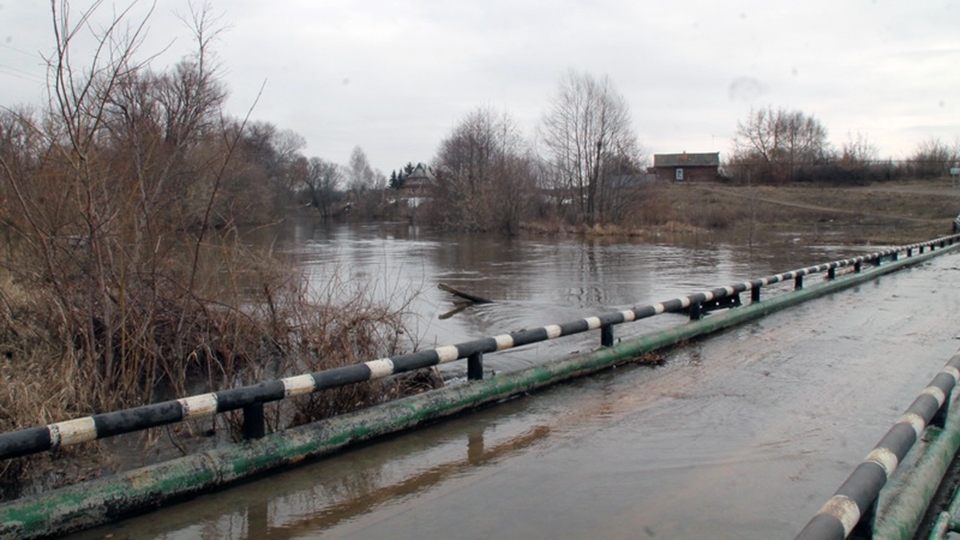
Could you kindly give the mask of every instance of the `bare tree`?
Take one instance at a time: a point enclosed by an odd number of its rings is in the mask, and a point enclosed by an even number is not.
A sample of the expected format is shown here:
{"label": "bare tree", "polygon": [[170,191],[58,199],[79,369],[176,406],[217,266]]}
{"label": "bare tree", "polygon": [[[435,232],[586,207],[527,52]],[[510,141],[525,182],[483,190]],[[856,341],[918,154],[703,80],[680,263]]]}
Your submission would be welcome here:
{"label": "bare tree", "polygon": [[349,177],[348,188],[358,196],[362,196],[369,190],[375,188],[376,182],[376,174],[371,166],[365,153],[360,146],[356,146],[351,153],[348,166],[348,173]]}
{"label": "bare tree", "polygon": [[566,192],[565,196],[573,198],[579,214],[592,224],[608,218],[603,214],[615,190],[609,181],[623,164],[640,164],[642,155],[633,127],[629,108],[623,96],[616,90],[608,77],[596,79],[589,74],[571,71],[561,80],[550,110],[541,120],[540,139],[546,148],[553,166],[556,184]]}
{"label": "bare tree", "polygon": [[[96,48],[84,69],[74,65],[72,51],[79,36],[95,27],[92,21],[100,1],[72,20],[68,2],[51,3],[55,50],[47,59],[50,96],[44,116],[38,120],[26,114],[7,111],[4,123],[13,122],[30,138],[20,138],[13,147],[0,150],[3,190],[13,197],[10,220],[21,237],[23,261],[40,261],[39,267],[27,264],[17,268],[21,280],[51,293],[62,330],[71,337],[66,354],[75,356],[73,376],[79,387],[99,390],[76,400],[95,407],[117,400],[148,400],[159,372],[175,378],[169,362],[173,355],[158,352],[152,331],[171,298],[161,291],[173,292],[180,300],[196,298],[193,284],[197,258],[171,263],[176,237],[185,229],[184,208],[188,192],[201,184],[212,202],[229,155],[219,123],[224,93],[210,62],[210,42],[216,34],[208,7],[195,10],[190,18],[197,49],[170,72],[157,74],[135,58],[149,15],[125,27],[131,8],[119,13],[95,36]],[[160,347],[182,359],[190,355],[182,341],[173,338]],[[184,323],[182,319],[162,321],[169,327]]]}
{"label": "bare tree", "polygon": [[[240,148],[243,160],[247,161],[254,171],[247,171],[248,175],[254,174],[261,177],[259,181],[265,184],[274,199],[274,208],[281,208],[292,200],[296,191],[302,183],[305,170],[299,163],[304,157],[300,152],[306,145],[306,141],[302,136],[291,130],[282,130],[270,122],[255,122],[248,125],[243,131]],[[243,198],[243,192],[236,194]]]}
{"label": "bare tree", "polygon": [[463,230],[497,230],[509,234],[515,233],[533,190],[533,179],[526,144],[514,120],[505,112],[499,112],[489,107],[481,107],[468,114],[441,143],[433,168],[437,184],[435,200],[437,204],[436,214],[447,227]]}
{"label": "bare tree", "polygon": [[388,187],[388,179],[380,170],[372,168],[366,154],[360,146],[356,146],[351,153],[346,170],[348,194],[350,202],[347,208],[355,218],[374,219],[384,215],[388,208],[386,191]]}
{"label": "bare tree", "polygon": [[291,130],[285,129],[277,133],[274,143],[274,150],[278,164],[279,173],[277,176],[280,187],[284,189],[291,189],[297,185],[298,178],[290,174],[289,170],[296,169],[297,164],[305,157],[301,154],[301,150],[306,147],[306,141],[304,137],[297,133]]}
{"label": "bare tree", "polygon": [[[0,250],[0,331],[4,368],[0,383],[0,426],[4,431],[150,402],[158,389],[186,396],[187,389],[213,391],[304,370],[315,371],[395,352],[404,332],[400,312],[376,306],[364,292],[349,293],[345,284],[329,283],[322,304],[314,303],[299,276],[269,254],[246,248],[233,224],[263,192],[264,162],[295,182],[306,176],[310,165],[298,152],[303,138],[275,132],[257,147],[255,137],[271,132],[222,115],[224,93],[209,57],[213,31],[208,8],[200,7],[188,16],[198,49],[172,69],[156,72],[134,57],[147,19],[125,26],[130,11],[118,13],[103,27],[94,12],[104,4],[94,0],[88,9],[69,13],[67,1],[51,2],[56,49],[49,57],[49,101],[40,111],[0,108]],[[299,403],[294,414],[267,411],[268,427],[312,418],[383,397],[374,384],[347,392],[333,401],[325,394],[322,405]],[[82,69],[73,51],[91,33],[96,48]],[[22,468],[7,467],[0,469],[0,485],[21,474]],[[216,428],[232,422],[230,414],[209,420]]]}
{"label": "bare tree", "polygon": [[747,119],[739,122],[734,140],[734,154],[730,167],[741,175],[751,174],[757,179],[763,181],[783,182],[793,180],[798,169],[822,163],[831,157],[826,130],[815,117],[807,116],[800,111],[766,108],[751,111]]}
{"label": "bare tree", "polygon": [[868,165],[877,159],[878,149],[876,145],[869,141],[868,136],[858,131],[855,136],[849,132],[847,135],[847,140],[843,143],[839,157],[841,166],[848,167],[863,167]]}
{"label": "bare tree", "polygon": [[937,138],[930,138],[919,143],[914,153],[910,158],[909,163],[912,174],[920,178],[928,177],[947,176],[950,168],[955,166],[960,158],[960,146],[951,147]]}
{"label": "bare tree", "polygon": [[326,161],[320,158],[314,157],[309,160],[305,182],[311,205],[319,211],[323,219],[327,219],[330,215],[332,205],[336,200],[338,192],[343,180],[344,175],[340,166],[334,163]]}
{"label": "bare tree", "polygon": [[528,148],[517,149],[517,152],[504,155],[497,167],[493,181],[494,191],[494,227],[504,234],[513,235],[518,233],[522,220],[527,217],[536,200],[537,184],[537,162],[533,153]]}

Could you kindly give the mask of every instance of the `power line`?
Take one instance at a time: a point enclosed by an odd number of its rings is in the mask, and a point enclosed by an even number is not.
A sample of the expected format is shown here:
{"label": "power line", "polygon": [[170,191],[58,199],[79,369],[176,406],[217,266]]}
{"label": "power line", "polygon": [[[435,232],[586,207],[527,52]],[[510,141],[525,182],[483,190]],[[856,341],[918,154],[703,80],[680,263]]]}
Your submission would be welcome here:
{"label": "power line", "polygon": [[[44,84],[46,81],[41,77],[34,73],[16,68],[10,65],[0,64],[0,73],[7,76],[22,80],[39,84]],[[23,55],[43,63],[43,59],[38,53],[31,53],[4,43],[0,43],[0,47]]]}
{"label": "power line", "polygon": [[44,80],[36,76],[8,66],[0,65],[0,74],[14,78],[38,84],[45,84]]}
{"label": "power line", "polygon": [[0,43],[0,47],[2,47],[13,51],[30,57],[37,60],[43,61],[42,57],[35,53],[30,53],[3,43]]}
{"label": "power line", "polygon": [[33,73],[16,68],[8,65],[0,64],[0,72],[13,77],[34,82],[41,83],[46,82],[42,78]]}

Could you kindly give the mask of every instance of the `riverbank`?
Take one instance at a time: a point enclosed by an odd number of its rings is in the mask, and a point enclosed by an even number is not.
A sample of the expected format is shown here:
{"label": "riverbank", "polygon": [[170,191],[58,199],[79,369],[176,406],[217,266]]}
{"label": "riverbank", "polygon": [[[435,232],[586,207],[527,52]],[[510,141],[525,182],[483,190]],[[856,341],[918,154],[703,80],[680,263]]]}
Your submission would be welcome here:
{"label": "riverbank", "polygon": [[960,188],[947,179],[888,182],[864,186],[841,187],[815,184],[795,184],[784,186],[749,186],[714,183],[666,183],[653,186],[645,193],[651,199],[644,205],[645,211],[630,224],[582,226],[567,225],[557,222],[533,222],[525,224],[525,231],[542,234],[579,234],[596,237],[607,236],[626,236],[654,238],[670,235],[720,235],[737,238],[753,238],[770,233],[779,234],[790,233],[790,242],[814,244],[828,242],[850,245],[890,245],[916,242],[950,233],[952,221],[960,210]]}
{"label": "riverbank", "polygon": [[960,187],[955,187],[949,179],[903,181],[860,186],[841,187],[821,185],[757,186],[738,186],[718,184],[667,184],[659,187],[657,195],[660,205],[669,209],[666,213],[666,223],[677,222],[712,231],[732,230],[746,232],[750,229],[764,228],[775,231],[798,231],[801,241],[820,242],[827,236],[834,240],[841,231],[844,244],[899,244],[919,241],[950,233],[952,221],[960,210]]}

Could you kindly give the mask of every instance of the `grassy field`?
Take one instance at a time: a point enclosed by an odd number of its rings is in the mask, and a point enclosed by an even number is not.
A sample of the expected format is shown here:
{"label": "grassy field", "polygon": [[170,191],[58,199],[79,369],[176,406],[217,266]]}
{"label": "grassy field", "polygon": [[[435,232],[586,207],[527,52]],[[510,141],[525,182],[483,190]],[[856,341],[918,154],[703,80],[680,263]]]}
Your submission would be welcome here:
{"label": "grassy field", "polygon": [[752,229],[778,232],[793,231],[803,242],[818,242],[827,237],[834,239],[841,238],[844,243],[901,244],[934,238],[951,233],[953,220],[960,211],[960,188],[948,179],[894,182],[863,186],[841,187],[813,185],[771,186],[733,186],[721,184],[668,184],[660,186],[656,191],[657,205],[663,213],[653,218],[660,223],[679,223],[715,232],[744,233]]}

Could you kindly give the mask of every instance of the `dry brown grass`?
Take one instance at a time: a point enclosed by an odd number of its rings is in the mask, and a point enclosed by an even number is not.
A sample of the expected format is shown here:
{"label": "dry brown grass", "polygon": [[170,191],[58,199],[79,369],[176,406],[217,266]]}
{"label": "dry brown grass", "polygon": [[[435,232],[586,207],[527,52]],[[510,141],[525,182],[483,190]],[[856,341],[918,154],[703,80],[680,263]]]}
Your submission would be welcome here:
{"label": "dry brown grass", "polygon": [[766,233],[789,232],[804,242],[839,241],[851,244],[905,244],[934,238],[951,233],[952,221],[960,210],[960,189],[947,179],[891,181],[873,185],[841,187],[812,184],[797,184],[785,186],[747,186],[720,184],[689,184],[665,183],[643,190],[643,201],[633,201],[635,210],[624,223],[596,225],[572,224],[557,216],[524,223],[522,229],[535,234],[565,234],[595,237],[631,237],[658,238],[722,234],[726,237],[755,237]]}
{"label": "dry brown grass", "polygon": [[[208,8],[199,7],[186,16],[196,49],[171,69],[156,73],[136,57],[147,20],[129,21],[127,11],[106,28],[94,30],[86,22],[97,4],[72,15],[62,4],[52,3],[56,48],[50,57],[49,102],[42,110],[0,108],[0,305],[0,430],[7,431],[290,375],[329,368],[396,352],[403,335],[403,307],[391,309],[374,304],[361,286],[348,295],[341,284],[331,284],[326,297],[305,289],[304,278],[269,254],[246,250],[234,224],[261,216],[270,194],[265,186],[266,132],[227,116],[222,108],[227,94],[210,59],[210,46],[219,30]],[[304,421],[378,400],[383,388],[371,384],[296,403],[296,408],[271,407],[270,428],[278,429],[295,420]],[[1,463],[0,482],[15,487],[24,478],[49,477],[38,484],[54,485],[80,475],[93,461],[79,461],[73,469],[61,454]],[[221,421],[169,431],[172,446],[180,447],[192,431],[233,432],[238,414]],[[111,52],[81,61],[74,40],[87,38]],[[30,471],[34,464],[49,462],[51,476]]]}
{"label": "dry brown grass", "polygon": [[677,220],[671,220],[658,224],[640,225],[633,226],[614,224],[577,225],[565,224],[559,221],[541,222],[531,222],[522,224],[522,229],[528,232],[547,235],[564,234],[594,237],[659,237],[663,235],[680,235],[701,234],[709,232],[708,228]]}
{"label": "dry brown grass", "polygon": [[[104,371],[102,351],[97,354],[92,369],[83,366],[90,343],[77,337],[84,329],[64,326],[60,312],[78,307],[63,304],[62,297],[45,289],[41,283],[19,282],[8,273],[0,283],[0,430],[5,432],[132,406],[353,364],[396,353],[410,346],[404,325],[405,305],[386,307],[372,300],[363,284],[332,282],[321,292],[310,290],[301,274],[272,257],[258,256],[234,244],[224,252],[221,271],[205,280],[204,293],[151,298],[149,311],[128,306],[127,325],[116,328],[115,343],[139,335],[135,345],[122,347],[115,358],[114,379]],[[0,500],[13,498],[25,491],[58,486],[100,474],[102,468],[121,466],[96,443],[51,454],[7,460],[0,467]],[[274,431],[363,407],[409,392],[419,391],[416,384],[374,381],[268,405],[267,430]],[[218,433],[239,440],[243,415],[238,412],[194,424],[152,431],[140,444],[172,446],[184,452],[208,442],[196,435]],[[93,345],[100,351],[107,337],[99,336]],[[443,384],[439,379],[426,379],[432,387]]]}

